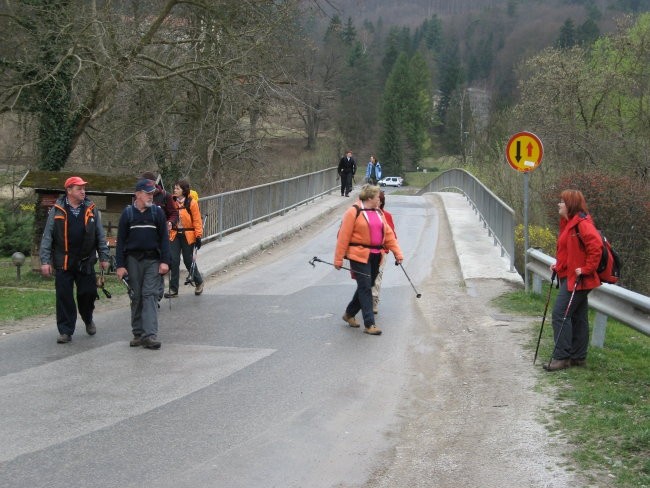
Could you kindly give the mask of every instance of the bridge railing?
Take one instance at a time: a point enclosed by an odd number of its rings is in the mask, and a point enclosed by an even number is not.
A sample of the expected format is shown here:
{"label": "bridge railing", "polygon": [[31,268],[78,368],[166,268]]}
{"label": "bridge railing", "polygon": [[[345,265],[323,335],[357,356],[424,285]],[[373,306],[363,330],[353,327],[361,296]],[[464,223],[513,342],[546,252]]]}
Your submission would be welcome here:
{"label": "bridge railing", "polygon": [[337,185],[337,171],[335,166],[327,169],[303,175],[266,184],[204,197],[199,199],[201,212],[206,218],[203,240],[207,242],[216,238],[220,240],[224,235],[246,227],[251,227],[262,220],[268,220],[277,215],[281,215],[292,209],[321,197],[333,191]]}
{"label": "bridge railing", "polygon": [[[638,293],[615,285],[604,284],[590,292],[588,300],[590,308],[596,309],[596,314],[591,342],[592,346],[603,347],[605,339],[607,320],[611,317],[624,324],[646,335],[650,335],[650,297]],[[550,282],[551,276],[550,265],[555,262],[555,258],[549,256],[536,249],[528,249],[527,253],[528,257],[527,269],[531,272],[533,279],[533,292],[542,294],[542,280]]]}
{"label": "bridge railing", "polygon": [[515,217],[514,210],[510,207],[467,171],[460,169],[452,169],[442,173],[417,193],[420,195],[430,192],[436,192],[450,190],[457,190],[463,193],[487,229],[490,236],[494,238],[494,244],[501,247],[501,256],[508,255],[511,273],[515,271],[515,242],[514,238],[515,224]]}

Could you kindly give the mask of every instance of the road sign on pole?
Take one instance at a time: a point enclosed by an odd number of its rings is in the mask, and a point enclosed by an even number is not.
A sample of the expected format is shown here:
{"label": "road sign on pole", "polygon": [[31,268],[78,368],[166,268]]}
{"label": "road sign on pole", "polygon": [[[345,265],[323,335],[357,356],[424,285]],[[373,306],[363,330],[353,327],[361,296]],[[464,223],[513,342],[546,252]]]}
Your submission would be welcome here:
{"label": "road sign on pole", "polygon": [[524,276],[525,290],[528,291],[529,287],[527,264],[527,250],[529,246],[528,214],[529,202],[529,173],[536,169],[541,163],[543,155],[543,146],[540,139],[534,134],[526,131],[517,133],[510,137],[506,149],[506,157],[509,164],[512,168],[520,172],[524,173],[524,207],[523,216],[524,250]]}
{"label": "road sign on pole", "polygon": [[524,131],[511,136],[506,147],[506,157],[509,164],[515,170],[526,173],[534,170],[540,165],[543,155],[543,146],[540,139],[533,133]]}

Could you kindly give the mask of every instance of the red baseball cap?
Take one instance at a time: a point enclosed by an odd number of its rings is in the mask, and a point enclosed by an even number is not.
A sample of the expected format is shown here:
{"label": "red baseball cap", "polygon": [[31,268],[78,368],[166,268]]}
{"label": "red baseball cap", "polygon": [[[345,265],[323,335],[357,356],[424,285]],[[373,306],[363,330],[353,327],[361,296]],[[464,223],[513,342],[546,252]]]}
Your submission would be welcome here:
{"label": "red baseball cap", "polygon": [[68,178],[65,182],[64,187],[66,188],[77,185],[80,186],[85,185],[88,183],[81,178],[77,176],[73,176]]}

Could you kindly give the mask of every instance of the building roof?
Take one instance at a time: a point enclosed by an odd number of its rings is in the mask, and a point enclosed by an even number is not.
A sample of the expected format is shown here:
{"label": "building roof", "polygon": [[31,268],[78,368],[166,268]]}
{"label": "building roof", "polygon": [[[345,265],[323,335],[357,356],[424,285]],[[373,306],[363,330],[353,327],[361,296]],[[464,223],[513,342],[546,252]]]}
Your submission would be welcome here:
{"label": "building roof", "polygon": [[[83,172],[75,172],[28,170],[19,183],[18,186],[22,188],[31,188],[38,192],[64,192],[64,183],[66,179],[72,176],[78,176],[87,181],[86,190],[87,194],[105,195],[110,194],[122,195],[134,193],[138,176],[111,175]],[[160,177],[159,175],[156,182],[160,182]]]}

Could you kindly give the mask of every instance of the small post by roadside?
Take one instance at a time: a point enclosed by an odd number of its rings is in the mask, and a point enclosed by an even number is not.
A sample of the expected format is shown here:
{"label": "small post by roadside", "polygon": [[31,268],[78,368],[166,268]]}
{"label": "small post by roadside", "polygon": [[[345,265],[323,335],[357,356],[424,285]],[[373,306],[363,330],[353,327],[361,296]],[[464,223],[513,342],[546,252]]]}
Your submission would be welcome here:
{"label": "small post by roadside", "polygon": [[20,281],[21,277],[21,273],[20,271],[21,267],[25,262],[26,257],[23,253],[19,252],[15,252],[12,256],[12,261],[16,268],[17,277],[17,281]]}

